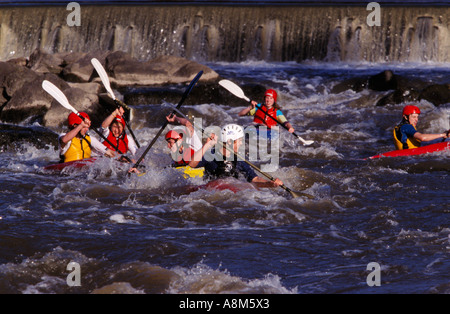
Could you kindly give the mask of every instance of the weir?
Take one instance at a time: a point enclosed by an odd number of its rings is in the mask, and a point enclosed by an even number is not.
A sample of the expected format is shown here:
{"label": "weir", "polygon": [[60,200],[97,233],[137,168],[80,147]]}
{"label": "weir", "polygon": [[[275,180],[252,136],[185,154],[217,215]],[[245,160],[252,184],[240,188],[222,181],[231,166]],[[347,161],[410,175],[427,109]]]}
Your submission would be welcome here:
{"label": "weir", "polygon": [[364,6],[311,6],[282,6],[278,7],[262,6],[185,6],[81,6],[81,26],[68,26],[67,17],[71,12],[64,6],[36,7],[0,7],[0,60],[4,61],[13,58],[28,57],[37,47],[49,53],[64,52],[89,52],[101,50],[124,51],[141,60],[148,60],[161,55],[173,55],[201,62],[216,61],[239,62],[249,60],[284,61],[300,61],[309,60],[332,62],[346,61],[389,62],[395,61],[404,62],[450,62],[450,7],[419,7],[395,6],[381,7],[381,26],[368,26],[367,17],[371,12]]}

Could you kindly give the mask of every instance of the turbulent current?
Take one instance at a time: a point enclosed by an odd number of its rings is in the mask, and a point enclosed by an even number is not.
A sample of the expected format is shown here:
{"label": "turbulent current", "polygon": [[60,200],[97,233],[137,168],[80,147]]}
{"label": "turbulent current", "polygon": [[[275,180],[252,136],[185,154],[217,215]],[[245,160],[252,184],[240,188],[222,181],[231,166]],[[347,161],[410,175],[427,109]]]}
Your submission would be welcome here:
{"label": "turbulent current", "polygon": [[[394,149],[391,128],[401,120],[401,110],[405,104],[375,106],[377,100],[387,93],[364,90],[357,92],[348,89],[338,93],[331,93],[332,87],[344,80],[376,74],[389,67],[396,74],[432,83],[450,83],[449,64],[425,63],[406,63],[384,64],[365,63],[255,62],[248,61],[241,63],[212,62],[207,64],[222,76],[239,84],[256,84],[276,89],[283,112],[302,138],[316,141],[312,146],[304,146],[291,134],[280,129],[279,166],[271,169],[271,175],[279,178],[294,191],[302,191],[313,195],[314,199],[294,198],[282,189],[247,190],[235,192],[191,188],[205,183],[200,178],[184,179],[177,171],[165,167],[172,162],[165,141],[160,137],[144,160],[147,173],[142,176],[126,176],[127,167],[105,158],[90,168],[75,171],[65,170],[62,174],[45,172],[42,167],[58,161],[58,153],[54,144],[38,145],[33,137],[2,147],[0,162],[0,293],[232,293],[449,293],[450,245],[450,195],[448,189],[450,169],[449,151],[420,156],[369,160],[363,158]],[[202,119],[204,127],[235,122],[247,127],[251,122],[251,117],[238,117],[238,112],[248,104],[236,98],[223,106],[220,101],[181,106],[183,113]],[[159,130],[165,114],[170,112],[173,104],[163,102],[158,105],[136,104],[131,125],[142,146],[137,155],[141,153]],[[438,133],[450,128],[448,103],[437,107],[424,100],[415,103],[422,111],[418,128],[425,133]],[[381,266],[379,286],[369,286],[370,262]],[[71,261],[79,265],[79,286],[70,285]]]}

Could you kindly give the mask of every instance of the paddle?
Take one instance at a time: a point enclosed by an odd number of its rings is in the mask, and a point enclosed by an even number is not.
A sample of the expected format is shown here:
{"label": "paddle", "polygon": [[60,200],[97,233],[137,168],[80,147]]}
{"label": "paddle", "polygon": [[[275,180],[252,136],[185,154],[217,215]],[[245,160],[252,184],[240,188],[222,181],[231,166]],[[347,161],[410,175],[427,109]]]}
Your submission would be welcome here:
{"label": "paddle", "polygon": [[[243,91],[239,86],[232,82],[228,80],[223,80],[219,81],[220,85],[239,98],[246,100],[247,102],[251,102],[251,100],[245,95]],[[314,143],[314,141],[310,140],[305,140],[301,137],[295,133],[291,133],[295,136],[306,146]],[[266,111],[261,108],[257,109],[260,110],[264,113],[269,117],[275,121],[280,125],[287,130],[289,130],[286,126],[270,115],[269,115],[267,111]]]}
{"label": "paddle", "polygon": [[[270,174],[264,172],[255,165],[244,158],[242,157],[232,149],[228,147],[226,145],[224,146],[230,153],[234,154],[235,158],[239,159],[243,161],[249,165],[254,169],[263,175],[267,178],[272,182],[276,181],[275,180]],[[306,193],[300,192],[295,192],[290,189],[283,184],[283,185],[279,186],[288,192],[295,198],[297,198],[303,196],[312,199],[315,197],[311,195]],[[201,134],[206,134],[202,128],[198,127],[193,123],[191,124],[196,128],[198,132],[201,132]],[[173,109],[184,118],[189,121],[188,117],[178,110],[178,108]]]}
{"label": "paddle", "polygon": [[[137,168],[153,145],[164,130],[168,124],[167,118],[163,125],[141,156],[136,162],[132,168]],[[195,85],[202,75],[204,71],[200,71],[194,78],[186,89],[181,99],[176,108],[177,109],[179,109]],[[175,112],[175,109],[171,114],[172,116]]]}
{"label": "paddle", "polygon": [[[52,83],[46,80],[44,80],[42,84],[43,89],[48,93],[55,99],[64,107],[74,113],[84,121],[85,121],[85,118],[81,115],[79,113],[69,102],[67,98],[61,90]],[[101,133],[96,129],[92,128],[98,135],[113,147],[121,154],[123,155],[124,153],[120,151],[118,147],[117,147],[113,144]]]}
{"label": "paddle", "polygon": [[[131,108],[121,101],[117,99],[111,88],[110,81],[108,76],[105,70],[99,61],[95,58],[94,58],[90,60],[92,64],[96,70],[105,88],[109,94],[116,104],[118,106],[120,106],[129,111],[131,111]],[[125,118],[124,120],[126,125],[136,144],[139,149],[140,145],[137,140],[131,128]]]}

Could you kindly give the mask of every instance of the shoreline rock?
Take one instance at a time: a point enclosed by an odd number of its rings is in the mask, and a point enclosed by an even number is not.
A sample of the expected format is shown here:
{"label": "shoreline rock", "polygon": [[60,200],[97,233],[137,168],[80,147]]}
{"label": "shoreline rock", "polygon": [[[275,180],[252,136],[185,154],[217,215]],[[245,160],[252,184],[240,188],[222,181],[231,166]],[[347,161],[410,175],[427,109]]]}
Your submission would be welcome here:
{"label": "shoreline rock", "polygon": [[219,75],[207,66],[182,58],[170,56],[161,56],[145,62],[134,59],[126,53],[119,51],[112,52],[108,51],[88,53],[77,52],[71,53],[58,53],[52,54],[36,49],[28,59],[21,58],[0,62],[0,122],[7,123],[20,123],[32,117],[41,122],[43,126],[51,128],[59,128],[65,125],[69,112],[43,90],[41,85],[43,80],[49,80],[62,90],[68,99],[71,105],[80,111],[86,111],[91,117],[94,126],[98,126],[105,117],[105,107],[111,107],[111,103],[103,100],[98,94],[107,92],[91,63],[91,58],[97,58],[106,69],[112,88],[118,90],[134,87],[150,87],[189,83],[200,70],[205,71],[197,85],[218,81]]}

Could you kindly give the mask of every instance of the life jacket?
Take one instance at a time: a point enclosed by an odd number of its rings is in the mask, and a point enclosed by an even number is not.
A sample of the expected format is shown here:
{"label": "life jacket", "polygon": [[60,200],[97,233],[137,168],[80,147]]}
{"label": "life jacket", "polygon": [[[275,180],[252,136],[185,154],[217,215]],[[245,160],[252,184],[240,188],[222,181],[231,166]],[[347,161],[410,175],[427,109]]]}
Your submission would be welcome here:
{"label": "life jacket", "polygon": [[62,162],[66,162],[85,159],[91,157],[91,140],[90,138],[87,134],[84,138],[80,138],[76,137],[71,140],[71,144],[68,150],[61,156]]}
{"label": "life jacket", "polygon": [[194,157],[195,152],[192,148],[188,147],[189,148],[184,147],[183,152],[182,154],[178,152],[177,154],[173,154],[172,157],[176,157],[176,161],[175,159],[174,162],[173,166],[176,167],[186,166],[190,163],[189,162],[193,160],[193,155]]}
{"label": "life jacket", "polygon": [[[274,107],[268,110],[266,106],[261,104],[261,111],[257,106],[254,119],[254,123],[267,125],[266,126],[269,128],[273,127],[277,125],[277,109]],[[276,120],[274,120],[268,116],[269,115],[275,119]],[[263,112],[263,110],[269,114],[267,116],[267,114]]]}
{"label": "life jacket", "polygon": [[[394,128],[393,132],[394,142],[397,149],[398,150],[409,149],[416,148],[420,147],[420,141],[414,138],[410,138],[408,137],[405,143],[401,143],[402,135],[401,128],[403,125],[409,123],[407,122],[402,122]],[[414,129],[416,129],[415,126]]]}
{"label": "life jacket", "polygon": [[117,146],[121,153],[126,154],[128,150],[128,138],[126,134],[124,133],[117,138],[115,137],[111,131],[110,131],[108,136],[107,139],[115,146],[111,146],[106,140],[102,143],[108,148],[114,151],[117,151]]}

